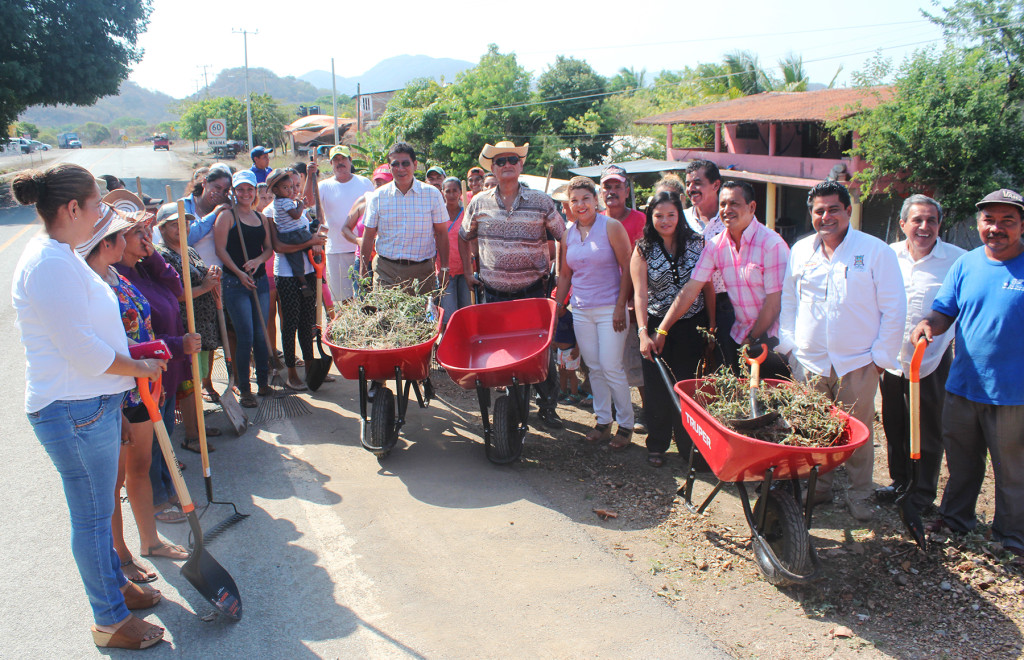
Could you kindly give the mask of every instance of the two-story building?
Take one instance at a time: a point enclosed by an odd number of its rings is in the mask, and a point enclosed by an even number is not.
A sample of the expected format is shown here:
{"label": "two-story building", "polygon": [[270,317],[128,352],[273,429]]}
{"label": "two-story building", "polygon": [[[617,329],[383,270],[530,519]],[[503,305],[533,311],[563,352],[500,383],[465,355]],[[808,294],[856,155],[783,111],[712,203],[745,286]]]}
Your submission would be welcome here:
{"label": "two-story building", "polygon": [[[824,127],[826,123],[874,107],[893,95],[892,87],[875,87],[866,89],[827,89],[805,92],[769,92],[706,105],[687,108],[637,120],[636,124],[661,125],[667,128],[666,159],[672,161],[710,160],[720,167],[723,178],[745,180],[753,184],[757,195],[757,216],[768,226],[777,230],[790,243],[811,230],[806,204],[806,191],[829,176],[848,184],[865,163],[844,155],[857,137],[852,134],[838,140]],[[854,183],[851,188],[854,200],[851,225],[880,237],[893,234],[897,224],[899,207],[887,196],[870,197],[864,204]],[[673,148],[673,126],[681,124],[713,124],[714,148]]]}

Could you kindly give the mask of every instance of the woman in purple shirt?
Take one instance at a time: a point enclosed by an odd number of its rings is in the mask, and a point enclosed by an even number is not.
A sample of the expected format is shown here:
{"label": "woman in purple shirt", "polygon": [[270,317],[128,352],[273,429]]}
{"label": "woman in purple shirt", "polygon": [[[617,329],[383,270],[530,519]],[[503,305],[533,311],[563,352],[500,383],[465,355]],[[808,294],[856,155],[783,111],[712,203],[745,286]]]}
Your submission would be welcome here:
{"label": "woman in purple shirt", "polygon": [[[618,221],[597,213],[597,196],[595,183],[587,177],[574,177],[568,184],[569,205],[577,221],[570,225],[560,246],[560,267],[556,300],[562,302],[572,286],[571,302],[577,343],[582,357],[590,369],[596,424],[586,437],[587,443],[596,443],[611,439],[608,446],[617,452],[630,447],[634,419],[629,387],[622,364],[627,328],[626,304],[632,292],[629,267],[630,243],[626,230]],[[615,420],[618,426],[615,436],[611,438],[612,402],[615,406]],[[559,316],[565,315],[565,305],[558,301]]]}
{"label": "woman in purple shirt", "polygon": [[[178,298],[183,294],[183,285],[177,273],[153,247],[149,223],[140,222],[125,232],[126,245],[121,261],[114,265],[115,270],[135,286],[150,303],[152,327],[156,337],[165,341],[174,357],[168,362],[163,379],[163,389],[167,394],[162,412],[163,422],[169,435],[174,431],[175,393],[182,382],[190,377],[190,357],[201,349],[201,338],[199,334],[187,334],[181,317]],[[182,522],[185,518],[180,512],[168,509],[175,501],[170,473],[157,444],[153,443],[150,476],[158,520],[165,522]]]}

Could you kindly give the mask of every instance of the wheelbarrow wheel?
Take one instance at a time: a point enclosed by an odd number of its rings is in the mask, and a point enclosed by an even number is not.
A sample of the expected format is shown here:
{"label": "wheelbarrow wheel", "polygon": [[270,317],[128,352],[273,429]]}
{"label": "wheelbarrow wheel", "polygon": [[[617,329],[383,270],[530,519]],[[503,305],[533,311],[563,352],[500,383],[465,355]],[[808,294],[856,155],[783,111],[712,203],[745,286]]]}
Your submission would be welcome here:
{"label": "wheelbarrow wheel", "polygon": [[369,426],[369,442],[366,447],[378,458],[385,458],[397,443],[397,431],[395,427],[395,404],[394,395],[388,387],[379,387],[375,394],[371,410],[371,420]]}
{"label": "wheelbarrow wheel", "polygon": [[521,424],[515,409],[514,403],[506,394],[495,399],[493,410],[493,442],[488,452],[488,459],[497,464],[505,464],[515,461],[521,456],[525,434],[525,425]]}
{"label": "wheelbarrow wheel", "polygon": [[[805,577],[811,570],[810,538],[804,522],[803,512],[791,493],[785,490],[772,489],[762,501],[767,507],[764,527],[759,539],[756,534],[753,540],[753,547],[758,566],[767,581],[773,585],[782,586],[792,584],[795,580],[785,575],[784,571],[795,577]],[[755,508],[754,518],[758,519],[759,513]]]}

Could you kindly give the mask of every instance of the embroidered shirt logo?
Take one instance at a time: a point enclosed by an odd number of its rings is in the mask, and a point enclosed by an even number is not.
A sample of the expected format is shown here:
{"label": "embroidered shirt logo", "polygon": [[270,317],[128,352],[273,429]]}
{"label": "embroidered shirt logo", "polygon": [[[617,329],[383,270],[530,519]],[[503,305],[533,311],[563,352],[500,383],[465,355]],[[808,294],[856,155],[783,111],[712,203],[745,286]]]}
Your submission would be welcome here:
{"label": "embroidered shirt logo", "polygon": [[1015,291],[1024,291],[1024,279],[1016,278],[1012,278],[1004,282],[1003,287],[1005,289]]}
{"label": "embroidered shirt logo", "polygon": [[853,263],[852,267],[854,270],[863,271],[865,268],[865,255],[855,255],[853,259]]}

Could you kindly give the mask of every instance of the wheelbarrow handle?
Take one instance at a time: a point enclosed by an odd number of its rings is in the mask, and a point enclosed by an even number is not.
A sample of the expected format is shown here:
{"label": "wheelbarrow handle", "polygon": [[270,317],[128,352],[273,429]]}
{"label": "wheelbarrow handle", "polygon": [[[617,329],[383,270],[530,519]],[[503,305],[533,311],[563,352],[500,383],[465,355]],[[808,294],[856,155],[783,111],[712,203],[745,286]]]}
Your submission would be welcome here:
{"label": "wheelbarrow handle", "polygon": [[670,394],[670,399],[680,418],[682,418],[682,411],[680,402],[674,388],[673,377],[669,368],[664,359],[659,356],[654,356],[654,362],[658,369],[662,379]]}

